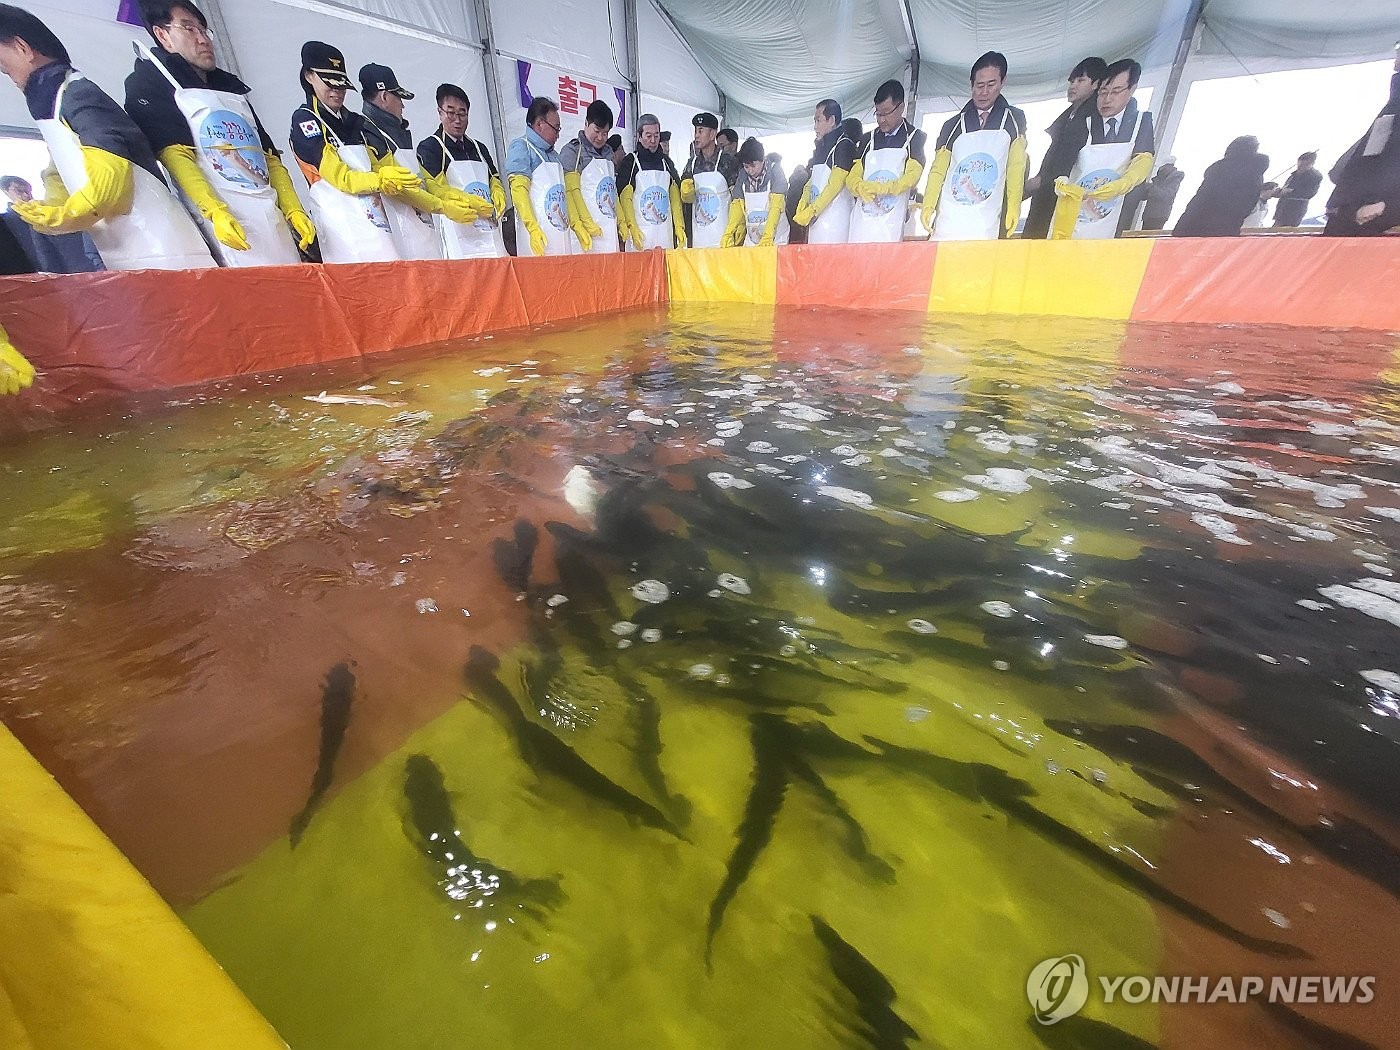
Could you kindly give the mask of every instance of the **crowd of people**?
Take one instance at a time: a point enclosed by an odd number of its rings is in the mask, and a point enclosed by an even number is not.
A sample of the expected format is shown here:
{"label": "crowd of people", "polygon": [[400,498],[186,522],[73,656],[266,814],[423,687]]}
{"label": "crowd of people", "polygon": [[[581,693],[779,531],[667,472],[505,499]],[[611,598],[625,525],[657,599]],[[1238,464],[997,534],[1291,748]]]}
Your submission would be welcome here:
{"label": "crowd of people", "polygon": [[[926,233],[936,240],[1005,238],[1096,239],[1116,236],[1141,216],[1144,230],[1164,228],[1184,177],[1170,156],[1153,172],[1156,138],[1153,116],[1135,97],[1143,69],[1134,59],[1085,58],[1067,74],[1067,106],[1048,129],[1050,144],[1036,174],[1028,175],[1027,117],[1002,94],[1009,68],[1005,56],[990,51],[971,65],[968,102],[939,131],[930,155],[928,136],[907,119],[904,87],[893,79],[876,89],[870,130],[830,98],[814,106],[814,153],[787,178],[778,157],[705,112],[694,115],[687,163],[678,171],[669,134],[653,113],[639,116],[633,150],[627,152],[606,102],[588,104],[583,130],[561,146],[560,106],[548,97],[535,97],[499,168],[487,144],[468,135],[471,98],[453,83],[437,87],[438,128],[416,142],[403,113],[413,96],[387,64],[367,63],[358,72],[361,112],[347,107],[347,93],[357,88],[340,49],[316,40],[302,45],[300,79],[306,101],[292,112],[287,144],[308,188],[304,205],[277,146],[251,105],[248,85],[219,67],[206,17],[192,0],[139,0],[149,38],[126,81],[123,105],[74,69],[65,46],[47,25],[22,8],[0,3],[0,68],[21,90],[53,159],[39,200],[23,178],[0,178],[10,205],[0,230],[7,271],[200,267],[596,253],[659,248],[895,241]],[[1211,167],[1174,229],[1176,236],[1236,235],[1276,198],[1275,226],[1297,225],[1322,182],[1314,154],[1305,154],[1283,185],[1263,182],[1268,163],[1253,137],[1241,137]],[[1400,227],[1400,138],[1391,129],[1400,104],[1400,52],[1389,101],[1367,132],[1335,165],[1326,234],[1367,237]],[[14,350],[0,337],[0,373]]]}

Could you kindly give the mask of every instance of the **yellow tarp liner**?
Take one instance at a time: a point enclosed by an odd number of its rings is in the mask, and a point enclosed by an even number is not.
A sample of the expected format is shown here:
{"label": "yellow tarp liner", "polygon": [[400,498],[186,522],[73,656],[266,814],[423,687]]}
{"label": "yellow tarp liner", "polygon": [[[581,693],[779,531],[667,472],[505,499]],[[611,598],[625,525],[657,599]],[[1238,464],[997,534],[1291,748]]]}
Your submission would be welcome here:
{"label": "yellow tarp liner", "polygon": [[0,725],[0,1049],[19,1050],[285,1050],[285,1044],[143,878],[12,735]]}

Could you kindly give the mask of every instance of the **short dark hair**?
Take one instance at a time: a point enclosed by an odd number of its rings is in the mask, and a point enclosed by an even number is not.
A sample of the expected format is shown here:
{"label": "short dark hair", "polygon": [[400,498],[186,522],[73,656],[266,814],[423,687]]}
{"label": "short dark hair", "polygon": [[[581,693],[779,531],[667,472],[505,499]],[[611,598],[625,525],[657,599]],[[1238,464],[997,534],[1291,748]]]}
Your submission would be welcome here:
{"label": "short dark hair", "polygon": [[764,160],[765,152],[762,144],[756,137],[748,137],[738,151],[738,158],[741,163],[749,163]]}
{"label": "short dark hair", "polygon": [[720,129],[717,136],[738,145],[739,139],[737,131],[732,128],[726,127]]}
{"label": "short dark hair", "polygon": [[901,81],[891,79],[880,85],[875,94],[874,100],[875,105],[888,101],[898,105],[905,102],[905,91]]}
{"label": "short dark hair", "polygon": [[140,18],[147,31],[152,33],[156,27],[168,26],[173,20],[175,9],[185,10],[198,20],[201,26],[208,28],[208,23],[204,14],[189,0],[140,0]]}
{"label": "short dark hair", "polygon": [[607,141],[608,146],[614,150],[615,152],[621,150],[623,146],[623,140],[621,134],[612,134]]}
{"label": "short dark hair", "polygon": [[55,59],[71,65],[71,59],[67,50],[60,40],[39,18],[28,11],[8,4],[0,4],[0,43],[9,43],[17,39],[22,40],[36,52],[51,59]]}
{"label": "short dark hair", "polygon": [[1299,162],[1306,161],[1312,164],[1316,162],[1318,154],[1314,151],[1302,153],[1298,158]]}
{"label": "short dark hair", "polygon": [[1102,58],[1095,56],[1083,58],[1071,71],[1066,79],[1073,80],[1083,76],[1095,82],[1103,82],[1108,66]]}
{"label": "short dark hair", "polygon": [[586,123],[599,127],[610,129],[614,126],[614,118],[612,110],[607,103],[600,99],[594,99],[587,107],[585,117]]}
{"label": "short dark hair", "polygon": [[470,100],[465,90],[456,84],[448,83],[441,83],[436,90],[436,103],[440,108],[446,99],[454,98],[460,101],[470,110]]}
{"label": "short dark hair", "polygon": [[978,72],[985,68],[996,68],[1001,78],[1005,79],[1008,69],[1007,59],[1001,52],[989,51],[978,58],[971,68],[970,75],[970,81],[975,80]]}
{"label": "short dark hair", "polygon": [[1128,74],[1128,87],[1135,87],[1139,83],[1142,72],[1142,66],[1137,61],[1125,58],[1117,60],[1109,65],[1105,71],[1103,82],[1108,82],[1125,72]]}
{"label": "short dark hair", "polygon": [[7,175],[0,178],[0,192],[7,192],[17,185],[23,185],[32,191],[32,185],[25,179],[21,177],[12,175]]}
{"label": "short dark hair", "polygon": [[558,104],[552,99],[546,96],[535,96],[529,105],[526,115],[526,127],[531,127],[550,113],[558,111]]}
{"label": "short dark hair", "polygon": [[824,99],[817,103],[816,108],[822,113],[823,117],[834,120],[839,125],[842,119],[842,109],[840,105],[835,99]]}

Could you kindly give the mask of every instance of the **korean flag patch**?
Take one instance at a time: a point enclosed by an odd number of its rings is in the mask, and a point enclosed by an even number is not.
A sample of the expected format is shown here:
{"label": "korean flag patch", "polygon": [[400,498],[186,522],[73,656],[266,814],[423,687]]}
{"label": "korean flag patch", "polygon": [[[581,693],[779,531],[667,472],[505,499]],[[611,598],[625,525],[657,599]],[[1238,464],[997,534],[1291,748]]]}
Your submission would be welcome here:
{"label": "korean flag patch", "polygon": [[301,131],[307,138],[319,137],[322,134],[319,122],[312,120],[300,122],[299,127]]}

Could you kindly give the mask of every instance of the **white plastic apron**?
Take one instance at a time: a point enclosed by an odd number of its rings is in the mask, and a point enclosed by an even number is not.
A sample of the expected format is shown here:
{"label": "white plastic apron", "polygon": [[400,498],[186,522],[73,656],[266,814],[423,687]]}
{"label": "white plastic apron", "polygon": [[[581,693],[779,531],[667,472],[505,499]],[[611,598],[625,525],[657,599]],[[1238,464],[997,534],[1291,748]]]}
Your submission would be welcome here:
{"label": "white plastic apron", "polygon": [[[1126,129],[1128,140],[1123,142],[1085,145],[1080,151],[1075,165],[1069,180],[1087,188],[1092,189],[1118,178],[1124,173],[1133,155],[1136,121]],[[1116,236],[1119,216],[1123,205],[1123,196],[1107,201],[1083,200],[1072,239],[1108,239]]]}
{"label": "white plastic apron", "polygon": [[[442,240],[446,258],[453,259],[505,257],[506,253],[498,218],[480,218],[468,225],[453,222],[442,215],[435,215],[434,220]],[[490,203],[490,173],[485,163],[479,160],[453,160],[447,166],[444,177],[449,186]],[[439,137],[445,158],[451,157],[444,140]]]}
{"label": "white plastic apron", "polygon": [[226,267],[294,264],[301,261],[288,224],[278,208],[276,194],[269,181],[268,163],[251,109],[243,96],[231,92],[182,87],[148,48],[140,47],[137,51],[168,79],[174,89],[174,101],[189,125],[198,166],[216,195],[222,200],[244,230],[250,248],[240,252],[217,243],[211,225],[201,214],[197,217]]}
{"label": "white plastic apron", "polygon": [[[853,243],[901,242],[910,193],[906,192],[898,196],[880,195],[871,202],[855,199],[851,214],[848,240]],[[866,154],[863,178],[867,181],[879,182],[892,181],[902,176],[908,155],[908,139],[904,147],[875,149]]]}
{"label": "white plastic apron", "polygon": [[[770,188],[755,192],[744,191],[744,198],[746,217],[747,235],[746,242],[750,245],[757,245],[762,237],[767,223],[770,200],[772,193]],[[790,227],[783,206],[779,205],[779,221],[775,228],[774,245],[785,245],[789,243]]]}
{"label": "white plastic apron", "polygon": [[643,249],[662,248],[670,249],[675,246],[673,222],[671,214],[670,188],[672,181],[668,170],[637,170],[633,182],[633,204],[635,221],[642,234]]}
{"label": "white plastic apron", "polygon": [[[809,224],[808,243],[846,243],[849,235],[853,197],[849,188],[843,185],[842,189],[824,210]],[[810,191],[809,201],[814,202],[828,183],[833,170],[829,163],[834,157],[834,145],[825,162],[814,166],[810,175]]]}
{"label": "white plastic apron", "polygon": [[[197,227],[165,185],[150,172],[132,162],[134,185],[133,203],[128,213],[101,219],[88,231],[109,270],[210,268],[216,264]],[[52,159],[70,195],[89,183],[78,136],[57,118],[68,85],[82,76],[70,71],[57,93],[54,105],[55,117],[37,122]]]}
{"label": "white plastic apron", "polygon": [[[342,193],[322,177],[310,186],[309,197],[323,262],[331,263],[375,262],[396,260],[400,258],[392,236],[380,194],[354,195]],[[325,122],[321,121],[323,133],[347,168],[365,173],[372,170],[367,147],[363,143],[351,145],[340,142]]]}
{"label": "white plastic apron", "polygon": [[[544,235],[546,243],[545,256],[559,256],[571,254],[570,236],[571,232],[568,224],[562,166],[559,162],[545,160],[544,155],[527,140],[526,145],[541,161],[531,175],[529,198],[536,222]],[[516,233],[517,255],[524,258],[532,255],[528,232],[517,213],[516,220]]]}
{"label": "white plastic apron", "polygon": [[952,142],[949,170],[940,191],[937,214],[932,232],[934,240],[998,240],[1002,227],[1008,162],[1011,138],[1006,130],[1011,110],[1007,106],[999,127],[965,131]]}
{"label": "white plastic apron", "polygon": [[[617,229],[617,197],[615,168],[611,160],[595,159],[583,167],[580,173],[581,196],[592,220],[601,229],[602,233],[593,236],[588,254],[614,253],[620,250]],[[571,254],[585,254],[576,236],[570,230]]]}
{"label": "white plastic apron", "polygon": [[723,243],[723,236],[728,223],[728,215],[732,197],[726,178],[716,171],[695,173],[692,177],[695,185],[695,199],[692,205],[691,241],[692,247],[703,248],[721,247]]}
{"label": "white plastic apron", "polygon": [[[420,212],[404,200],[383,193],[381,198],[389,224],[391,234],[401,259],[412,260],[443,259],[443,253],[439,235],[433,223],[433,214]],[[394,163],[416,174],[419,170],[416,156],[411,149],[395,148],[393,154]]]}

